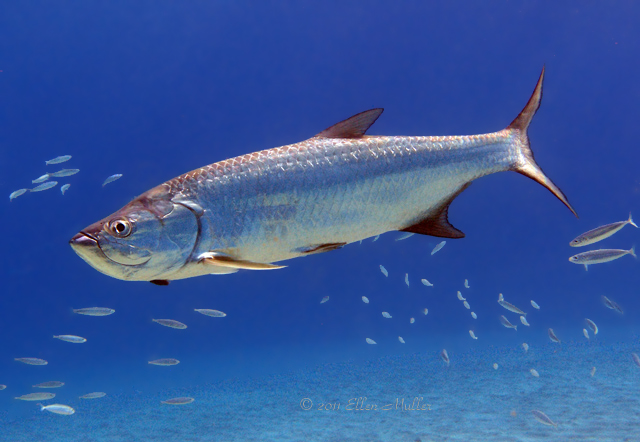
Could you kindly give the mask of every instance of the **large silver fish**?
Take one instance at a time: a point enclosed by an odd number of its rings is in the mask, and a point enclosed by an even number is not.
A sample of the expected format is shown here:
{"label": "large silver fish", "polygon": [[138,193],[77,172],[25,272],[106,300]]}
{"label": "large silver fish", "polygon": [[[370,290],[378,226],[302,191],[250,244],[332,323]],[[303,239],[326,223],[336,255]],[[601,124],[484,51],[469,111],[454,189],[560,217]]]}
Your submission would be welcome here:
{"label": "large silver fish", "polygon": [[368,110],[341,122],[302,142],[244,155],[209,165],[177,177],[146,192],[110,216],[82,230],[69,241],[77,254],[100,272],[119,279],[149,281],[159,284],[200,275],[230,273],[242,269],[269,269],[281,267],[272,263],[339,248],[347,244],[394,230],[448,238],[461,238],[465,235],[449,223],[447,215],[449,205],[474,179],[497,172],[516,171],[545,186],[575,214],[563,193],[543,172],[535,162],[526,131],[540,104],[544,70],[526,107],[507,128],[494,133],[464,136],[405,137],[401,136],[366,136],[365,132],[382,113],[382,109]]}

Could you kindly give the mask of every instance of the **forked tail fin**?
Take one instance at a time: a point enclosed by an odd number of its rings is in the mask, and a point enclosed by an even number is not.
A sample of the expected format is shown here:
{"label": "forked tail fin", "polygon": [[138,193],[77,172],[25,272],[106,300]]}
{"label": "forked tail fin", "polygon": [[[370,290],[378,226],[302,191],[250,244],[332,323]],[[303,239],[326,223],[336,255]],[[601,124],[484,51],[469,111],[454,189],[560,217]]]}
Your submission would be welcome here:
{"label": "forked tail fin", "polygon": [[506,129],[516,133],[518,141],[516,143],[523,159],[515,164],[512,169],[536,181],[545,187],[550,191],[563,203],[569,208],[576,217],[578,217],[577,213],[572,207],[564,194],[544,173],[535,161],[533,153],[531,149],[527,131],[532,119],[540,105],[542,94],[542,87],[545,70],[543,66],[541,74],[532,95],[524,108]]}

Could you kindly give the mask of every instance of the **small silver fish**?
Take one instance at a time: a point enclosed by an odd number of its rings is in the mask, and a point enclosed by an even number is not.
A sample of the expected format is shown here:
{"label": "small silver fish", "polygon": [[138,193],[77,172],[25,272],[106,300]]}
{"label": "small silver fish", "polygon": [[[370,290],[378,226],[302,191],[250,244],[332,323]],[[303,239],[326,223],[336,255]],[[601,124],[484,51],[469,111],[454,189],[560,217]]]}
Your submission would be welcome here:
{"label": "small silver fish", "polygon": [[61,186],[60,190],[61,190],[62,195],[64,195],[66,191],[70,188],[71,184],[64,184],[66,185]]}
{"label": "small silver fish", "polygon": [[402,235],[395,239],[395,241],[400,241],[405,240],[414,235],[416,234],[412,232],[406,232],[402,234]]}
{"label": "small silver fish", "polygon": [[73,309],[73,313],[91,316],[105,316],[113,314],[115,310],[110,308],[96,307],[92,307],[88,308]]}
{"label": "small silver fish", "polygon": [[325,296],[325,298],[324,296],[320,302],[322,304],[327,302],[330,298],[329,296]]}
{"label": "small silver fish", "polygon": [[523,325],[526,326],[530,326],[530,325],[527,321],[526,317],[524,316],[520,316],[520,320]]}
{"label": "small silver fish", "polygon": [[188,404],[194,402],[195,399],[190,397],[180,397],[178,398],[174,398],[163,401],[161,401],[161,403],[171,405],[183,405]]}
{"label": "small silver fish", "polygon": [[632,359],[635,364],[639,367],[640,367],[640,357],[639,355],[635,353],[631,353]]}
{"label": "small silver fish", "polygon": [[532,368],[531,370],[530,368],[530,371],[531,375],[535,377],[539,377],[539,373],[536,371],[538,370],[536,370]]}
{"label": "small silver fish", "polygon": [[377,343],[373,340],[369,338],[366,338],[366,342],[369,344],[372,344],[373,345]]}
{"label": "small silver fish", "polygon": [[47,361],[42,359],[36,358],[14,358],[14,360],[20,362],[24,363],[28,365],[47,365],[48,363]]}
{"label": "small silver fish", "polygon": [[499,368],[499,365],[496,363],[493,363],[493,367],[495,371],[496,370]]}
{"label": "small silver fish", "polygon": [[631,214],[630,212],[629,215],[628,220],[613,223],[605,225],[589,231],[580,235],[570,242],[570,247],[580,247],[595,243],[611,236],[628,224],[629,224],[637,228],[639,227],[633,222]]}
{"label": "small silver fish", "polygon": [[426,308],[423,309],[423,314],[426,316],[428,313],[428,309]]}
{"label": "small silver fish", "polygon": [[48,174],[45,174],[36,179],[32,180],[32,184],[38,184],[42,183],[46,181],[50,178],[51,175],[47,173]]}
{"label": "small silver fish", "polygon": [[477,316],[475,312],[471,312],[471,315],[473,319],[477,319]]}
{"label": "small silver fish", "polygon": [[429,281],[425,279],[421,279],[422,284],[426,286],[430,286],[429,287],[433,286],[433,284],[429,282]]}
{"label": "small silver fish", "polygon": [[512,328],[517,331],[517,326],[514,325],[510,323],[508,319],[503,315],[501,315],[499,319],[501,324],[505,327],[510,328]]}
{"label": "small silver fish", "polygon": [[52,337],[66,342],[75,343],[84,343],[88,340],[85,338],[73,335],[55,335]]}
{"label": "small silver fish", "polygon": [[470,307],[469,303],[465,300],[463,303],[463,304],[466,309],[470,309]]}
{"label": "small silver fish", "polygon": [[385,277],[388,277],[388,272],[384,266],[382,265],[380,265],[380,270]]}
{"label": "small silver fish", "polygon": [[554,332],[552,328],[549,328],[548,331],[548,335],[551,341],[555,343],[561,343],[561,341],[557,337]]}
{"label": "small silver fish", "polygon": [[55,393],[31,393],[29,394],[28,394],[16,397],[13,399],[28,401],[38,401],[42,400],[42,401],[51,399],[55,397]]}
{"label": "small silver fish", "polygon": [[369,300],[366,296],[362,296],[361,300],[362,298],[362,300],[365,304],[369,304]]}
{"label": "small silver fish", "polygon": [[10,201],[22,195],[28,191],[30,190],[28,189],[20,189],[15,191],[10,194]]}
{"label": "small silver fish", "polygon": [[410,286],[409,281],[408,273],[406,273],[405,276],[405,283],[407,286],[408,287]]}
{"label": "small silver fish", "polygon": [[56,181],[50,181],[42,184],[30,190],[32,192],[38,192],[50,189],[56,186],[59,183]]}
{"label": "small silver fish", "polygon": [[603,303],[606,307],[615,311],[621,314],[625,313],[624,312],[622,308],[615,302],[604,296],[601,297]]}
{"label": "small silver fish", "polygon": [[217,310],[209,309],[195,309],[193,310],[204,315],[212,317],[227,317],[226,313]]}
{"label": "small silver fish", "polygon": [[535,301],[531,300],[530,302],[533,308],[538,309],[536,310],[540,310],[540,307]]}
{"label": "small silver fish", "polygon": [[50,177],[64,177],[71,176],[76,174],[81,170],[77,169],[63,169],[59,171],[54,173],[49,174]]}
{"label": "small silver fish", "polygon": [[448,353],[446,349],[443,349],[440,354],[440,356],[444,362],[448,365],[450,364],[450,361]]}
{"label": "small silver fish", "polygon": [[508,302],[503,299],[504,300],[499,300],[498,303],[504,308],[514,313],[524,316],[528,313],[523,312],[523,311],[512,304]]}
{"label": "small silver fish", "polygon": [[590,339],[589,334],[587,330],[588,329],[583,328],[583,336],[584,334],[585,338]]}
{"label": "small silver fish", "polygon": [[377,241],[379,239],[380,235],[376,235],[372,241],[373,242]]}
{"label": "small silver fish", "polygon": [[529,347],[527,343],[523,343],[522,346],[523,350],[524,348],[525,353],[528,352]]}
{"label": "small silver fish", "polygon": [[3,384],[0,384],[0,391],[1,391],[7,388],[7,386]]}
{"label": "small silver fish", "polygon": [[469,330],[469,335],[470,335],[472,339],[476,340],[478,339],[475,335],[473,330]]}
{"label": "small silver fish", "polygon": [[409,321],[411,325],[412,324],[415,323],[415,318],[411,317]]}
{"label": "small silver fish", "polygon": [[596,371],[596,367],[592,367],[591,371],[590,373],[592,378],[595,375]]}
{"label": "small silver fish", "polygon": [[105,179],[105,180],[102,185],[102,187],[103,187],[108,184],[117,180],[123,176],[122,174],[114,174]]}
{"label": "small silver fish", "polygon": [[464,282],[464,287],[468,289],[470,288],[469,284],[468,279],[465,279]]}
{"label": "small silver fish", "polygon": [[532,413],[536,419],[537,420],[541,423],[545,425],[557,427],[557,423],[553,422],[546,414],[540,411],[536,410],[532,410]]}
{"label": "small silver fish", "polygon": [[405,344],[405,342],[403,338],[399,336],[398,339],[400,343]]}
{"label": "small silver fish", "polygon": [[588,265],[609,262],[620,258],[628,254],[636,258],[635,247],[633,247],[629,250],[615,249],[599,249],[586,252],[575,255],[569,258],[569,261],[576,264],[581,264],[585,266],[585,270],[588,270]]}
{"label": "small silver fish", "polygon": [[386,312],[382,312],[382,316],[385,318],[392,318],[392,317],[389,313],[385,311]]}
{"label": "small silver fish", "polygon": [[45,382],[31,386],[34,388],[59,388],[65,385],[64,382],[56,381],[47,381],[49,382]]}
{"label": "small silver fish", "polygon": [[597,335],[598,333],[598,328],[596,324],[591,320],[587,318],[585,318],[585,322],[589,328],[593,331],[594,335]]}
{"label": "small silver fish", "polygon": [[93,393],[86,394],[79,397],[81,399],[94,399],[101,398],[106,396],[106,393],[102,392],[91,392]]}
{"label": "small silver fish", "polygon": [[462,295],[460,291],[457,291],[457,297],[460,301],[464,301],[466,300]]}
{"label": "small silver fish", "polygon": [[59,156],[53,159],[46,161],[45,160],[45,165],[57,164],[65,162],[71,159],[73,157],[70,155],[62,155],[64,156]]}
{"label": "small silver fish", "polygon": [[439,243],[434,247],[434,248],[431,253],[431,255],[433,255],[439,251],[445,246],[446,242],[447,241],[443,241]]}
{"label": "small silver fish", "polygon": [[187,327],[185,324],[178,321],[173,320],[169,319],[152,319],[152,321],[164,326],[171,328],[178,329],[186,329]]}
{"label": "small silver fish", "polygon": [[61,404],[57,404],[45,405],[40,404],[41,410],[42,411],[46,410],[47,411],[57,414],[64,415],[71,415],[75,413],[75,411],[72,407],[65,405]]}
{"label": "small silver fish", "polygon": [[148,360],[148,364],[152,365],[163,366],[171,366],[179,364],[180,362],[179,360],[171,358],[162,358],[164,359],[160,359],[149,361]]}

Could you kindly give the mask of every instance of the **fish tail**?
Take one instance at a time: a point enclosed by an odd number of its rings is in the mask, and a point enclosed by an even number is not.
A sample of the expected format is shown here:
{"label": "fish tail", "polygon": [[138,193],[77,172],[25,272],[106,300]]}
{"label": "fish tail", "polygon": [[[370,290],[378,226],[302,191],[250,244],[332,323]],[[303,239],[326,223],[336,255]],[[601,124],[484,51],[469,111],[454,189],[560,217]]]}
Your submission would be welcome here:
{"label": "fish tail", "polygon": [[45,406],[43,404],[39,403],[36,404],[36,405],[41,407],[40,410],[43,411],[45,410]]}
{"label": "fish tail", "polygon": [[630,212],[629,217],[627,222],[637,228],[639,227],[633,222],[632,218],[632,214]]}
{"label": "fish tail", "polygon": [[634,246],[629,250],[629,254],[630,254],[635,258],[637,258],[637,256],[635,252],[635,246]]}
{"label": "fish tail", "polygon": [[540,105],[542,94],[542,88],[545,70],[543,66],[541,74],[532,95],[524,108],[506,129],[510,131],[515,135],[514,144],[518,151],[520,159],[513,165],[511,169],[532,179],[545,187],[555,195],[578,218],[577,214],[562,191],[548,178],[534,160],[534,156],[530,146],[528,134],[528,128],[534,116]]}

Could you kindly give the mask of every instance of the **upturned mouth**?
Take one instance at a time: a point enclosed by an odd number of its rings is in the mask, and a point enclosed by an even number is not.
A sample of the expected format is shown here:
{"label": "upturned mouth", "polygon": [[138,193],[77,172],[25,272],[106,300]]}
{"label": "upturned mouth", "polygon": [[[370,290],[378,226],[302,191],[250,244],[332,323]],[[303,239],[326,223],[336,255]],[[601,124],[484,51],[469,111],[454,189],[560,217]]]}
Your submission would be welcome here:
{"label": "upturned mouth", "polygon": [[74,248],[81,247],[85,247],[89,246],[94,247],[99,244],[98,243],[97,239],[91,235],[81,231],[70,239],[69,244]]}

